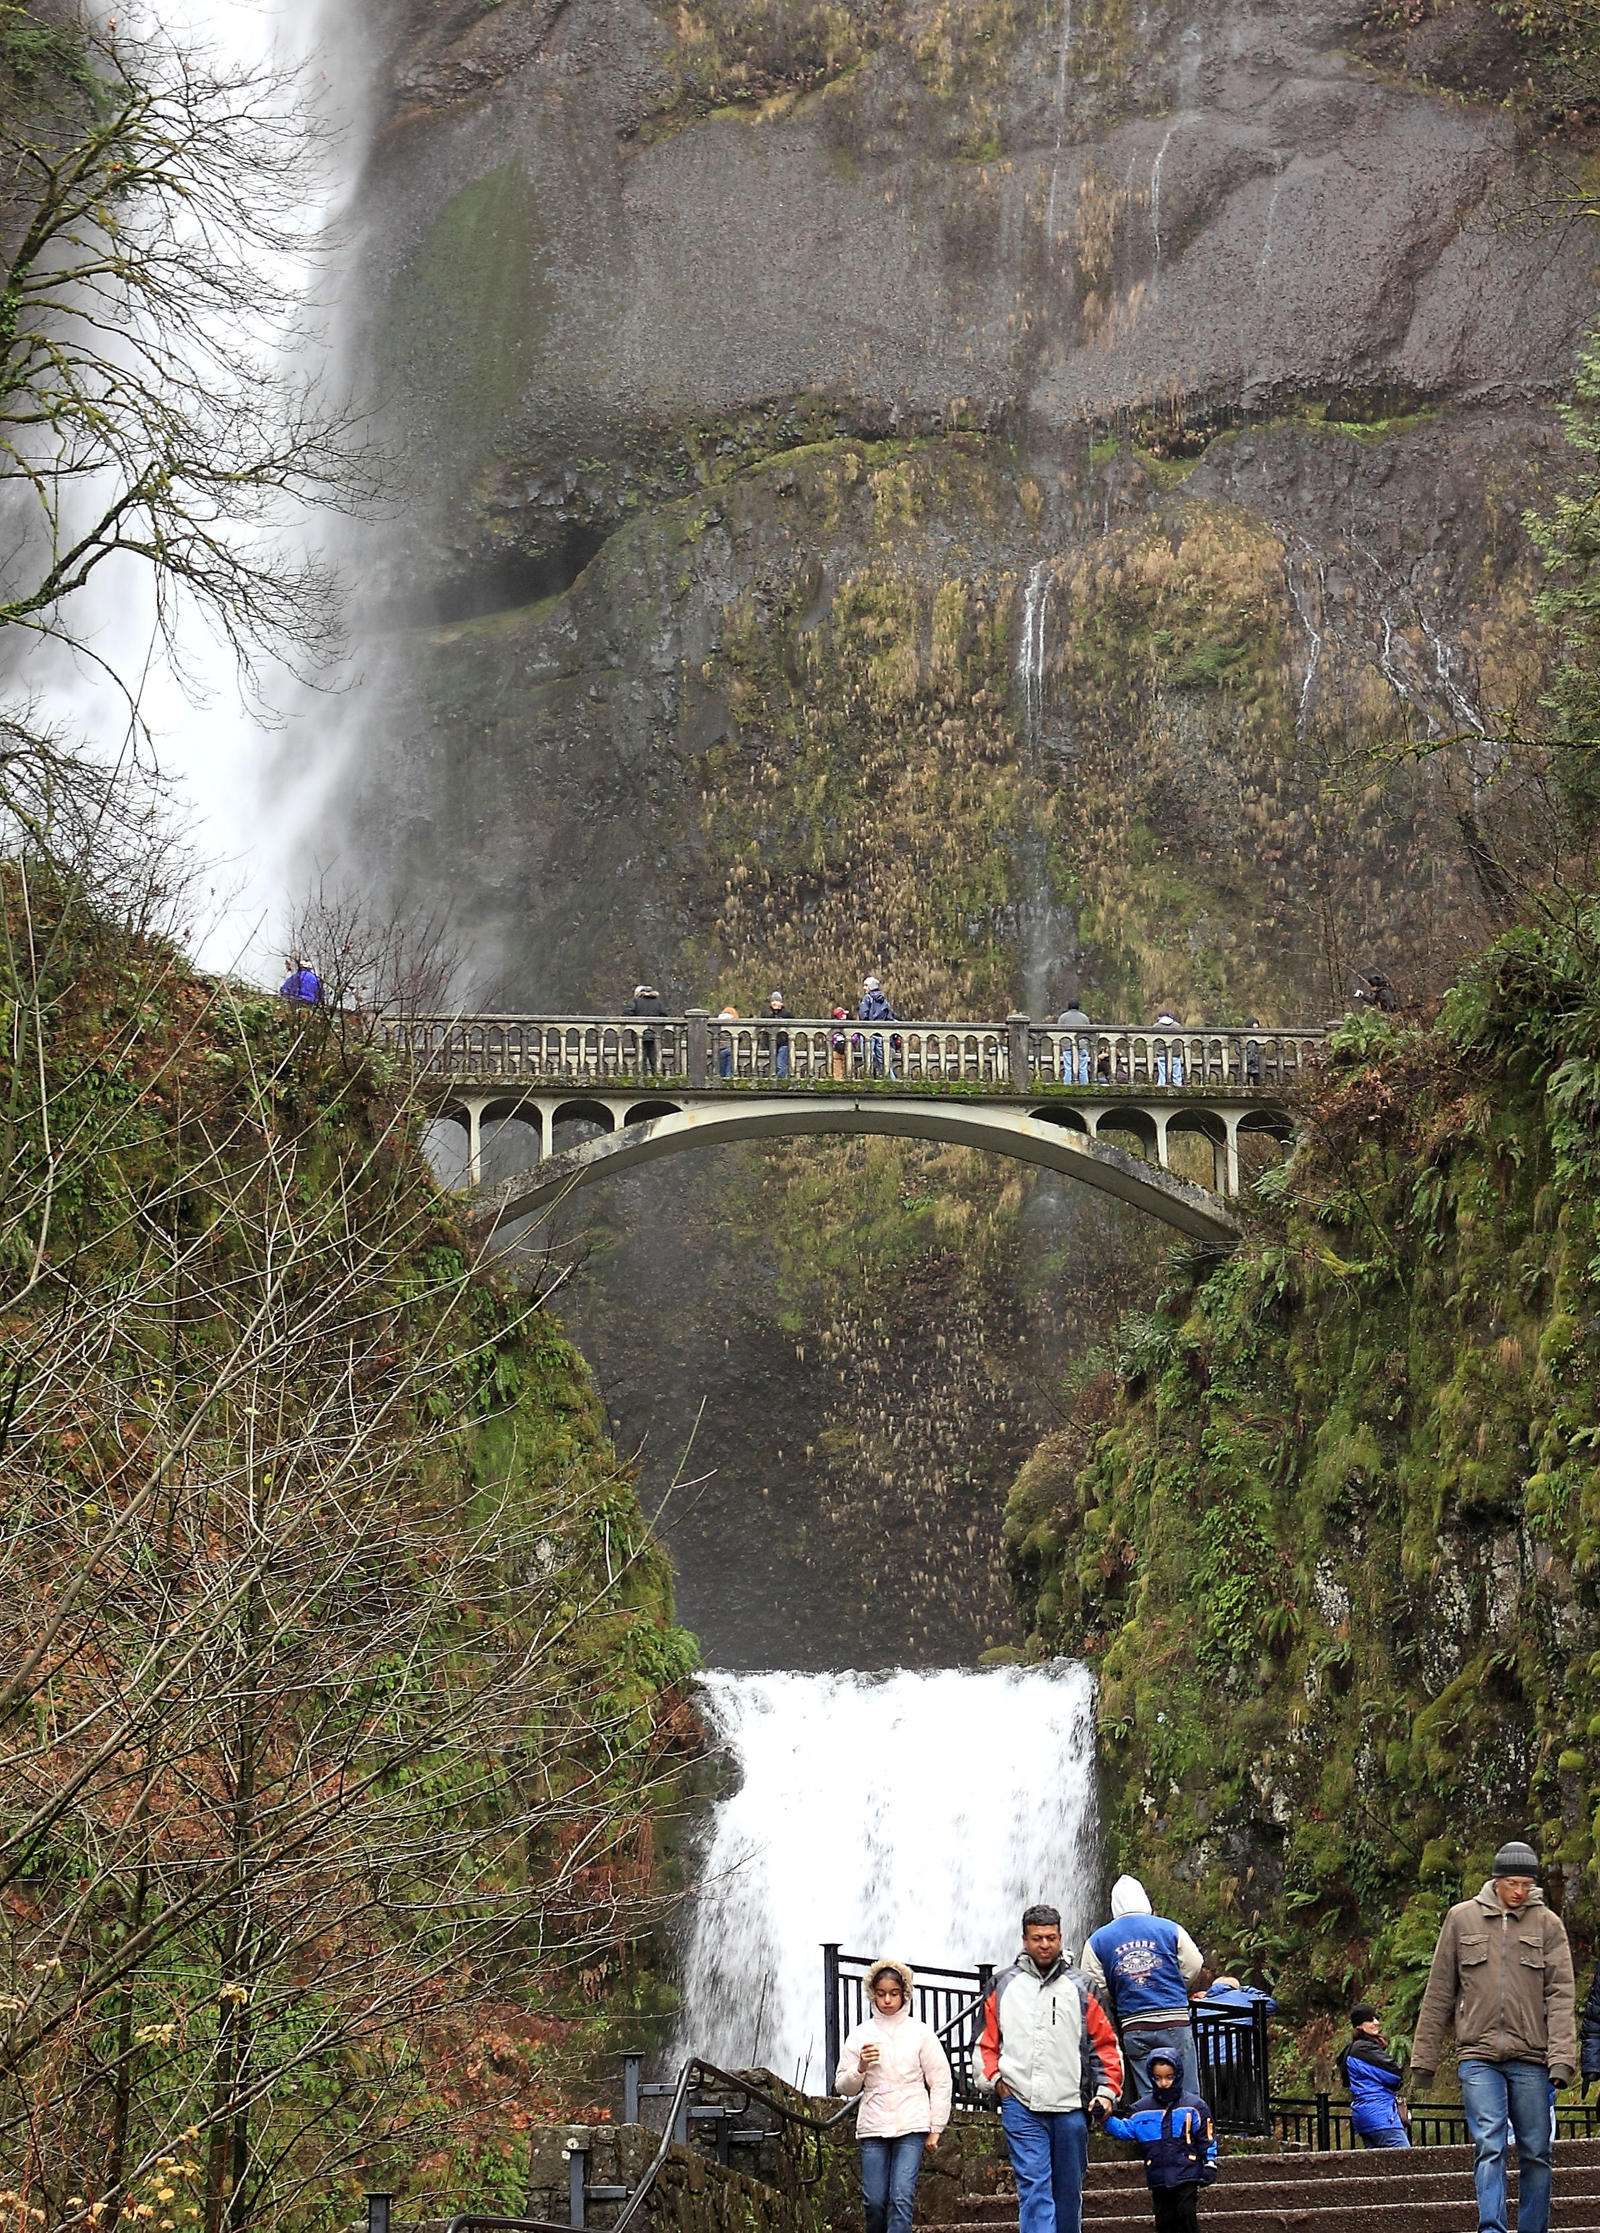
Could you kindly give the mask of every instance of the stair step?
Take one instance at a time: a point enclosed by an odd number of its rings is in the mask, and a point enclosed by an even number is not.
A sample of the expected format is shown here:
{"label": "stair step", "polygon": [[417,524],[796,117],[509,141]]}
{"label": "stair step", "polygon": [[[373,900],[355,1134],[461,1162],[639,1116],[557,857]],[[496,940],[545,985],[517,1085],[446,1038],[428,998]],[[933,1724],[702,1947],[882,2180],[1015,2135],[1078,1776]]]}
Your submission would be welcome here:
{"label": "stair step", "polygon": [[[1407,2150],[1305,2151],[1223,2154],[1217,2181],[1202,2195],[1199,2214],[1211,2233],[1350,2233],[1353,2225],[1365,2233],[1471,2233],[1474,2217],[1471,2147],[1452,2145]],[[1084,2233],[1149,2233],[1151,2216],[1142,2161],[1132,2152],[1123,2160],[1093,2162],[1087,2171],[1084,2199]],[[1600,2233],[1600,2138],[1558,2142],[1556,2147],[1551,2233]],[[966,2193],[950,2204],[946,2223],[920,2226],[917,2233],[1019,2233],[1014,2191]],[[1514,2152],[1509,2181],[1513,2200],[1517,2192]]]}

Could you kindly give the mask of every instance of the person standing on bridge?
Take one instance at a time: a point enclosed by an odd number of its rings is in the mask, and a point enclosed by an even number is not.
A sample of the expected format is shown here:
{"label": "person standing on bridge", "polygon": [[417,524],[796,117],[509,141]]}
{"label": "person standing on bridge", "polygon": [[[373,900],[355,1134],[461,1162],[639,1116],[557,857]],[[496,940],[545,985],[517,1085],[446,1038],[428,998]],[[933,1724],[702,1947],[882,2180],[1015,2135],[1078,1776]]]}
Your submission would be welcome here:
{"label": "person standing on bridge", "polygon": [[1199,1948],[1183,1926],[1154,1914],[1148,1894],[1140,1880],[1124,1874],[1111,1889],[1111,1920],[1091,1935],[1082,1955],[1082,1970],[1091,1987],[1101,1995],[1118,2028],[1127,2055],[1139,2068],[1156,2048],[1169,2049],[1179,2060],[1185,2093],[1199,2091],[1199,2072],[1190,2019],[1190,1995],[1206,1966]]}
{"label": "person standing on bridge", "polygon": [[1060,1074],[1063,1083],[1085,1085],[1090,1082],[1091,1059],[1090,1034],[1093,1028],[1089,1017],[1079,1004],[1078,997],[1075,993],[1066,1008],[1057,1016],[1057,1029],[1074,1035],[1060,1042]]}
{"label": "person standing on bridge", "polygon": [[[875,974],[864,977],[858,1019],[866,1023],[880,1023],[898,1020],[895,1012],[883,990],[880,979]],[[869,1068],[872,1075],[884,1074],[885,1043],[882,1034],[873,1034],[870,1039]],[[890,1061],[887,1074],[894,1079],[892,1056],[895,1039],[890,1040]]]}
{"label": "person standing on bridge", "polygon": [[[774,1039],[774,1074],[780,1079],[787,1079],[790,1068],[790,1039],[787,1033],[779,1032]],[[791,1017],[792,1013],[785,1003],[781,990],[775,990],[768,995],[767,1012],[769,1021]]]}
{"label": "person standing on bridge", "polygon": [[1087,1981],[1064,1957],[1059,1911],[1050,1906],[1034,1905],[1022,1916],[1023,1951],[1015,1963],[1000,1975],[985,2001],[972,2074],[979,2090],[998,2097],[1007,2146],[1018,2188],[1020,2233],[1081,2233],[1083,2181],[1087,2158],[1089,2112],[1108,2115],[1121,2095],[1123,2064],[1114,2029]]}
{"label": "person standing on bridge", "polygon": [[[666,1014],[665,1006],[657,989],[647,984],[637,984],[631,1001],[624,1005],[622,1012],[625,1017],[660,1017]],[[657,1040],[655,1034],[647,1030],[641,1036],[641,1065],[644,1072],[654,1072],[657,1066]]]}
{"label": "person standing on bridge", "polygon": [[1458,2051],[1461,2097],[1475,2149],[1474,2169],[1480,2233],[1506,2233],[1508,2139],[1515,2133],[1519,2170],[1518,2233],[1548,2233],[1553,2155],[1551,2086],[1569,2083],[1577,2063],[1574,1968],[1564,1925],[1545,1903],[1536,1881],[1541,1865],[1531,1846],[1514,1840],[1496,1852],[1490,1878],[1475,1897],[1451,1907],[1441,1928],[1413,2040],[1412,2075],[1415,2090],[1426,2093],[1437,2067],[1446,2024],[1453,2024]]}
{"label": "person standing on bridge", "polygon": [[935,2149],[950,2117],[953,2090],[950,2063],[935,2031],[911,2012],[914,1979],[907,1964],[883,1957],[870,1967],[864,1984],[874,2013],[847,2034],[836,2078],[836,2090],[845,2097],[862,2096],[857,2120],[865,2233],[911,2233],[914,2196],[924,2148]]}
{"label": "person standing on bridge", "polygon": [[[1156,1049],[1154,1069],[1156,1085],[1164,1085],[1168,1083],[1170,1061],[1170,1081],[1173,1086],[1181,1088],[1184,1082],[1182,1043],[1180,1038],[1175,1044],[1160,1043]],[[1156,1028],[1163,1031],[1182,1032],[1181,1022],[1169,1009],[1163,1008],[1158,1014]]]}
{"label": "person standing on bridge", "polygon": [[830,1077],[836,1081],[844,1081],[847,1077],[848,1061],[848,1041],[846,1032],[839,1027],[848,1020],[848,1012],[842,1005],[834,1005],[830,1013],[834,1027],[830,1035]]}

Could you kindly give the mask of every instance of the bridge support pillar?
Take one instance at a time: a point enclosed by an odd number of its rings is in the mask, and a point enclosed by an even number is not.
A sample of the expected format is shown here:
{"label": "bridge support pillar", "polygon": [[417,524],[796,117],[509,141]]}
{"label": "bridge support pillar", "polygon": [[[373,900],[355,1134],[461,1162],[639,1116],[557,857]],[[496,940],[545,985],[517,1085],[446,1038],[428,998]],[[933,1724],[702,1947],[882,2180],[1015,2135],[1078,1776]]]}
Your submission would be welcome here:
{"label": "bridge support pillar", "polygon": [[1013,1091],[1026,1091],[1031,1082],[1030,1048],[1031,1016],[1013,1013],[1007,1016],[1009,1077]]}
{"label": "bridge support pillar", "polygon": [[1240,1192],[1239,1138],[1240,1118],[1236,1112],[1225,1115],[1226,1134],[1225,1165],[1221,1190],[1227,1198],[1236,1197]]}
{"label": "bridge support pillar", "polygon": [[1151,1109],[1148,1113],[1155,1129],[1156,1161],[1161,1169],[1170,1169],[1168,1133],[1169,1117],[1167,1112],[1158,1107]]}
{"label": "bridge support pillar", "polygon": [[709,1049],[709,1011],[701,1008],[690,1008],[685,1011],[686,1031],[686,1065],[688,1081],[692,1085],[704,1086],[708,1084],[710,1072]]}
{"label": "bridge support pillar", "polygon": [[482,1099],[474,1098],[463,1102],[468,1142],[467,1165],[467,1183],[475,1188],[482,1184],[482,1120],[485,1103]]}

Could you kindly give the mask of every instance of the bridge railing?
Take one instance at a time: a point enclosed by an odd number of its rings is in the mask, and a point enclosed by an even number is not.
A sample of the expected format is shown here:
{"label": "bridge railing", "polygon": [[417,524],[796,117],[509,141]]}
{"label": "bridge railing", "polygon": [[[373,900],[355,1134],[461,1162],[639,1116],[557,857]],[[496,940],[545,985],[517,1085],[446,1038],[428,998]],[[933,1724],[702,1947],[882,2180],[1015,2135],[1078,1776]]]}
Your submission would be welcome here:
{"label": "bridge railing", "polygon": [[897,1084],[965,1086],[1001,1092],[1069,1088],[1089,1096],[1185,1091],[1280,1097],[1318,1060],[1325,1036],[1319,1029],[1171,1030],[1109,1024],[1078,1033],[1012,1016],[1004,1025],[907,1019],[877,1025],[851,1019],[722,1019],[692,1010],[684,1017],[645,1018],[488,1016],[383,1018],[375,1025],[382,1042],[411,1067],[419,1082],[452,1078],[564,1087],[650,1081],[700,1090]]}
{"label": "bridge railing", "polygon": [[1311,1030],[1275,1031],[1252,1030],[1172,1031],[1108,1027],[1078,1033],[1057,1028],[1034,1029],[1031,1034],[1031,1073],[1033,1081],[1112,1091],[1180,1089],[1280,1092],[1297,1082],[1321,1054],[1325,1033]]}

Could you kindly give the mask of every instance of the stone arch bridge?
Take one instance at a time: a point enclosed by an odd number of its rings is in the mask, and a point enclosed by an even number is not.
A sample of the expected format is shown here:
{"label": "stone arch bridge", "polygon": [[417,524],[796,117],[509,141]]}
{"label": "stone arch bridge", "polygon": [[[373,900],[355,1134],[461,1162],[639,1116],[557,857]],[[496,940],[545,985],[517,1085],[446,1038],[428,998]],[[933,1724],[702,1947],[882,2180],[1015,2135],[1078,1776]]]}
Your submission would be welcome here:
{"label": "stone arch bridge", "polygon": [[[883,1134],[967,1145],[1066,1174],[1136,1205],[1188,1236],[1226,1250],[1240,1237],[1230,1199],[1239,1193],[1239,1137],[1248,1131],[1291,1137],[1293,1090],[1322,1049],[1321,1029],[1184,1030],[1105,1025],[1076,1033],[1014,1014],[1003,1025],[905,1020],[879,1026],[804,1019],[727,1021],[693,1009],[681,1017],[423,1016],[385,1019],[378,1029],[429,1114],[464,1127],[473,1221],[488,1232],[549,1209],[576,1188],[686,1147],[797,1134]],[[529,1126],[537,1144],[535,1165],[489,1189],[481,1187],[483,1126],[511,1118]],[[1213,1189],[1191,1183],[1170,1169],[1169,1142],[1182,1133],[1198,1134],[1212,1146]],[[576,1121],[599,1127],[599,1136],[557,1151],[556,1128]]]}

